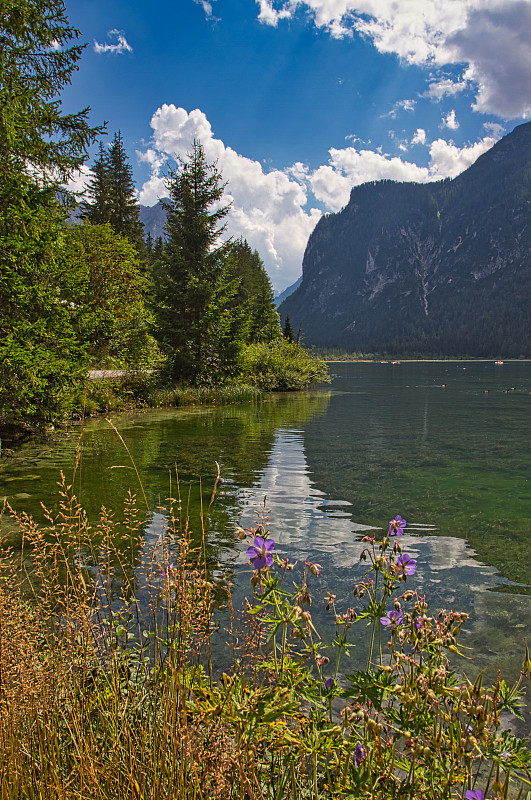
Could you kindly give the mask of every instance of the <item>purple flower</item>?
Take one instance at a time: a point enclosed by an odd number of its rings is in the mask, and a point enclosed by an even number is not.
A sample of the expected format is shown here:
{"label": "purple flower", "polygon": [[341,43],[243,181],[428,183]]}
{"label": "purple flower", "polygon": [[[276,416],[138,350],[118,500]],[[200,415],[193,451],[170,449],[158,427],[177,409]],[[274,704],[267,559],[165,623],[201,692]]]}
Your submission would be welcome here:
{"label": "purple flower", "polygon": [[400,536],[404,534],[404,529],[407,525],[406,521],[400,515],[396,515],[394,519],[389,522],[389,533],[391,536],[394,535]]}
{"label": "purple flower", "polygon": [[162,578],[166,580],[166,577],[170,575],[174,568],[173,562],[169,562],[167,569],[163,569],[162,574]]}
{"label": "purple flower", "polygon": [[465,793],[465,800],[484,800],[484,795],[482,791],[480,790],[467,790]]}
{"label": "purple flower", "polygon": [[331,690],[334,686],[335,685],[335,681],[334,678],[330,678],[326,680],[324,685],[327,690]]}
{"label": "purple flower", "polygon": [[416,618],[413,623],[415,628],[417,631],[421,629],[423,626],[422,620],[420,618]]}
{"label": "purple flower", "polygon": [[397,559],[397,563],[401,570],[405,575],[414,575],[416,570],[416,560],[412,559],[406,552]]}
{"label": "purple flower", "polygon": [[355,748],[353,756],[355,765],[358,770],[361,763],[365,758],[366,755],[365,750],[359,742],[358,742]]}
{"label": "purple flower", "polygon": [[252,545],[247,550],[246,555],[253,563],[253,568],[259,570],[266,566],[271,566],[273,563],[272,551],[275,546],[274,541],[271,539],[264,540],[264,538],[260,536],[256,536]]}
{"label": "purple flower", "polygon": [[401,623],[403,618],[403,614],[401,610],[391,610],[384,616],[380,618],[380,622],[384,627],[389,628],[394,628],[398,627]]}

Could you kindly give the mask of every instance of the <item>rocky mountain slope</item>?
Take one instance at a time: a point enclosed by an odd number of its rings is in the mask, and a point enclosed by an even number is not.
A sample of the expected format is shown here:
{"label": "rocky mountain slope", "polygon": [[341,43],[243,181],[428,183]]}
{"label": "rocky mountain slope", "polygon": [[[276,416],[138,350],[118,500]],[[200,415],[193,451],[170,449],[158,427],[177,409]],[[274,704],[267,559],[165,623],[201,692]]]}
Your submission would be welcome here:
{"label": "rocky mountain slope", "polygon": [[340,347],[354,351],[427,356],[451,355],[515,357],[531,354],[531,122],[517,127],[457,178],[429,184],[399,183],[384,181],[361,185],[352,190],[349,203],[341,212],[322,218],[310,237],[303,260],[303,279],[299,288],[281,304],[280,311],[283,320],[288,313],[295,330],[301,326],[305,343]]}

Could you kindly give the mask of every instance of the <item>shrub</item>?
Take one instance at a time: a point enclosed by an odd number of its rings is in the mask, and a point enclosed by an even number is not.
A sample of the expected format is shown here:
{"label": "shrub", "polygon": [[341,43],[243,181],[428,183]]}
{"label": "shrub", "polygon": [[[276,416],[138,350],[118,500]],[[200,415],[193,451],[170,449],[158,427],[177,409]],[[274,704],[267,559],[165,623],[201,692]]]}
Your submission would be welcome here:
{"label": "shrub", "polygon": [[303,389],[316,382],[329,382],[328,370],[324,362],[294,342],[290,342],[282,337],[267,343],[257,343],[248,346],[245,356],[242,377],[244,382],[258,386],[267,391],[286,391]]}

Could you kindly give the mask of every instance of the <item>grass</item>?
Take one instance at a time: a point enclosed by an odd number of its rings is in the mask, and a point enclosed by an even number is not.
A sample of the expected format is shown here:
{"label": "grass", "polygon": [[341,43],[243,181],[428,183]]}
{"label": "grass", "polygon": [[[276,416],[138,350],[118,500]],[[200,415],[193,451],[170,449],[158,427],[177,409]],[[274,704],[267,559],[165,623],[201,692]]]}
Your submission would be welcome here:
{"label": "grass", "polygon": [[258,402],[263,396],[263,392],[257,387],[238,384],[228,384],[217,386],[171,386],[161,385],[155,376],[132,374],[122,379],[105,379],[86,383],[76,397],[74,405],[74,414],[83,417],[114,411],[124,411],[140,408],[172,407],[202,405],[222,405],[249,402]]}

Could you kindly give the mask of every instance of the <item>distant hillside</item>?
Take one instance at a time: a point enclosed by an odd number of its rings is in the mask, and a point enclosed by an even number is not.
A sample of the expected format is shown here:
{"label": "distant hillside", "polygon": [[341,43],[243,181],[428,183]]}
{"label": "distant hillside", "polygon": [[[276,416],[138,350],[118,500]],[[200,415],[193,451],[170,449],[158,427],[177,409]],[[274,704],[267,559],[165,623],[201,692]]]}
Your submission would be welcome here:
{"label": "distant hillside", "polygon": [[457,178],[429,184],[399,183],[388,181],[365,184],[352,190],[349,203],[341,212],[321,218],[310,237],[303,260],[303,278],[300,287],[281,304],[280,311],[283,320],[288,313],[295,330],[301,326],[305,343],[341,347],[355,351],[410,355],[464,355],[482,357],[531,357],[531,122],[517,127]]}
{"label": "distant hillside", "polygon": [[283,301],[293,293],[300,285],[302,281],[302,275],[294,283],[289,286],[275,298],[275,303],[278,308]]}

